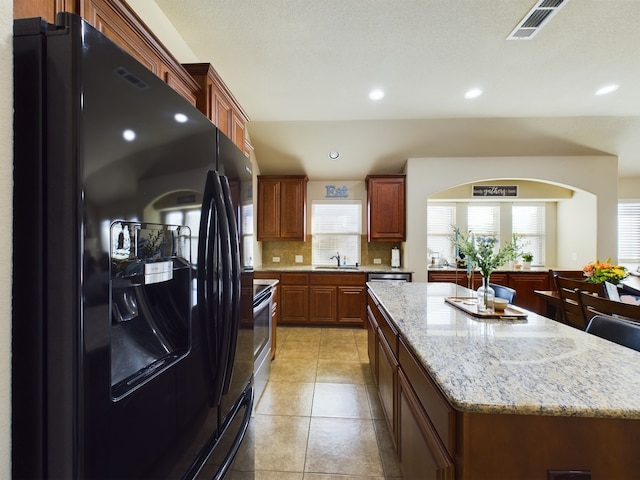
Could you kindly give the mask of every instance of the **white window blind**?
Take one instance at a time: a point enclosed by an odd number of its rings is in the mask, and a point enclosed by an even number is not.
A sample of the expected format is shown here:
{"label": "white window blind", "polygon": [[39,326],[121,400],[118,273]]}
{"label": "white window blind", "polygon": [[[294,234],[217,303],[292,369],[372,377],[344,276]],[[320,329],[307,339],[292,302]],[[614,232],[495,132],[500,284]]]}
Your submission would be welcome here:
{"label": "white window blind", "polygon": [[476,235],[495,235],[499,241],[500,225],[500,207],[496,204],[483,204],[473,204],[468,206],[467,214],[468,220],[468,230]]}
{"label": "white window blind", "polygon": [[640,202],[622,202],[618,204],[618,261],[623,264],[628,263],[640,263]]}
{"label": "white window blind", "polygon": [[522,237],[522,252],[531,252],[533,255],[533,264],[538,265],[544,265],[545,261],[545,208],[544,204],[514,204],[512,207],[512,231]]}
{"label": "white window blind", "polygon": [[453,261],[454,249],[450,239],[452,232],[452,226],[456,224],[456,208],[455,204],[440,204],[434,203],[427,206],[427,250],[430,257],[437,255],[449,260]]}
{"label": "white window blind", "polygon": [[352,265],[360,262],[360,249],[362,218],[362,202],[313,201],[312,206],[312,265],[328,265],[337,264],[336,260],[330,257],[340,254],[342,264]]}

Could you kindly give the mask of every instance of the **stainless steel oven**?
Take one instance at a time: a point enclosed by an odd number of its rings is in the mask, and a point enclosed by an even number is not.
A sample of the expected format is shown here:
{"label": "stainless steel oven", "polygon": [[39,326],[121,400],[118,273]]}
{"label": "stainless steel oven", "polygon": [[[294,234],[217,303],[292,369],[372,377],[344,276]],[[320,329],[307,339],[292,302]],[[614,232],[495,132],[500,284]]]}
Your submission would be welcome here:
{"label": "stainless steel oven", "polygon": [[254,280],[253,316],[254,320],[254,373],[255,405],[258,402],[266,386],[270,374],[271,352],[272,328],[272,305],[273,289],[271,281],[258,280]]}

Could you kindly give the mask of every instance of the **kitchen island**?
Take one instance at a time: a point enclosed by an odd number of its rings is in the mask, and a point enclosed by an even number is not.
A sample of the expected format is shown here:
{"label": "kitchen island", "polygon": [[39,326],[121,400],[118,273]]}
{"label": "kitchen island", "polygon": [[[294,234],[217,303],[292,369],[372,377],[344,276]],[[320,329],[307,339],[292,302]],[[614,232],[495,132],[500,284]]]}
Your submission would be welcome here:
{"label": "kitchen island", "polygon": [[369,356],[386,418],[394,440],[405,478],[495,479],[640,479],[640,353],[574,329],[531,312],[526,319],[504,320],[476,318],[445,302],[445,297],[466,295],[467,289],[447,283],[368,284],[368,302]]}

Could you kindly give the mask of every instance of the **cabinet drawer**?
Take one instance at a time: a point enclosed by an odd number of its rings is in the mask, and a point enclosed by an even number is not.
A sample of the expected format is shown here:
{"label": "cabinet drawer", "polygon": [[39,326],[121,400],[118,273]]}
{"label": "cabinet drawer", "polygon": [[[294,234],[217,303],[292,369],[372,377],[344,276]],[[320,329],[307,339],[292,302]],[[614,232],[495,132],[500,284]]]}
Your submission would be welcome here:
{"label": "cabinet drawer", "polygon": [[281,273],[280,283],[284,285],[308,285],[309,279],[309,275],[304,273]]}
{"label": "cabinet drawer", "polygon": [[400,366],[410,383],[425,411],[450,455],[454,456],[455,444],[455,412],[443,395],[410,352],[404,341],[399,340],[399,360]]}
{"label": "cabinet drawer", "polygon": [[333,286],[349,285],[364,286],[366,282],[365,274],[344,274],[340,273],[336,274],[326,273],[312,273],[310,276],[309,281],[311,285],[335,285]]}

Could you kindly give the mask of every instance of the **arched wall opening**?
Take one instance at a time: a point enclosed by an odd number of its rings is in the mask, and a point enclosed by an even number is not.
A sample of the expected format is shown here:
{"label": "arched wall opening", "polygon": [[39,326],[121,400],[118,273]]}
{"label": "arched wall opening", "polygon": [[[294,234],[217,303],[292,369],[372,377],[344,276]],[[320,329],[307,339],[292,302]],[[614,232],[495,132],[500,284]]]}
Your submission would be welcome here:
{"label": "arched wall opening", "polygon": [[544,265],[549,268],[568,269],[578,269],[596,258],[612,258],[615,262],[617,255],[617,157],[601,156],[595,157],[467,157],[445,158],[414,158],[407,161],[405,172],[407,176],[407,238],[403,250],[405,268],[413,269],[415,281],[426,281],[426,269],[429,261],[426,242],[427,202],[430,197],[439,198],[445,192],[473,184],[507,179],[521,182],[532,190],[526,194],[531,198],[535,198],[535,186],[539,186],[540,192],[557,187],[572,192],[570,199],[562,199],[557,204],[556,220],[555,265]]}

